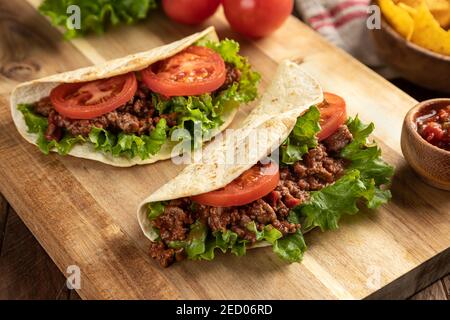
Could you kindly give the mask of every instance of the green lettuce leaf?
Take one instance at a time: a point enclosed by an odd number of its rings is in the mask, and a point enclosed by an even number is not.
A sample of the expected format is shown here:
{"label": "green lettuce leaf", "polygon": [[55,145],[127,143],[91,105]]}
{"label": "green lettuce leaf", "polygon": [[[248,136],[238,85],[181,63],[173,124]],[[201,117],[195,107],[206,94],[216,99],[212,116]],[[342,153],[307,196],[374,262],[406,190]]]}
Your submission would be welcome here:
{"label": "green lettuce leaf", "polygon": [[72,149],[75,144],[87,141],[81,136],[76,136],[76,137],[66,134],[63,137],[59,142],[55,141],[48,141],[45,137],[45,133],[47,129],[48,125],[48,121],[46,117],[41,116],[37,115],[33,112],[33,106],[26,104],[18,104],[18,110],[23,114],[25,122],[28,128],[28,132],[33,133],[38,135],[36,142],[40,150],[45,154],[49,154],[50,150],[55,149],[61,155],[67,155],[70,150]]}
{"label": "green lettuce leaf", "polygon": [[205,242],[208,232],[207,226],[202,223],[199,220],[190,226],[190,232],[188,236],[187,245],[185,249],[187,256],[191,259],[195,259],[200,256],[204,253],[206,248],[205,246]]}
{"label": "green lettuce leaf", "polygon": [[19,104],[18,106],[18,110],[23,114],[25,122],[28,128],[28,132],[33,133],[38,133],[46,130],[48,125],[48,121],[47,118],[35,114],[34,115],[32,106],[27,104]]}
{"label": "green lettuce leaf", "polygon": [[365,181],[361,180],[361,176],[359,170],[351,170],[333,184],[326,187],[318,191],[311,193],[311,197],[308,203],[294,209],[306,218],[302,226],[305,231],[315,227],[320,227],[322,231],[338,228],[338,222],[342,215],[347,214],[356,214],[359,210],[357,206],[358,201],[362,198],[369,200],[374,196],[375,190],[375,186],[373,181]]}
{"label": "green lettuce leaf", "polygon": [[279,256],[283,260],[290,262],[298,262],[302,260],[303,255],[306,250],[306,245],[302,234],[300,230],[293,234],[290,234],[283,237],[282,233],[271,225],[266,225],[262,231],[258,231],[256,227],[255,222],[252,222],[246,227],[250,230],[256,233],[256,237],[257,241],[266,241],[272,244],[272,248],[273,252]]}
{"label": "green lettuce leaf", "polygon": [[[213,129],[218,128],[223,122],[222,115],[226,107],[231,107],[224,104],[215,102],[209,93],[198,96],[192,96],[186,97],[180,96],[167,99],[157,94],[152,94],[152,98],[153,104],[160,114],[166,114],[175,112],[178,114],[177,119],[177,125],[172,127],[167,135],[172,138],[172,134],[175,130],[185,130],[186,134],[179,135],[181,133],[185,131],[179,131],[177,140],[187,139],[197,143],[191,147],[197,148],[201,145],[202,139],[193,139],[195,134],[206,139],[211,135]],[[234,104],[232,107],[236,107]]]}
{"label": "green lettuce leaf", "polygon": [[266,241],[272,244],[282,237],[282,233],[271,225],[266,225],[263,230],[260,231],[258,230],[254,221],[252,221],[247,225],[247,229],[255,233],[256,235],[256,240],[259,241]]}
{"label": "green lettuce leaf", "polygon": [[357,116],[355,119],[349,118],[347,125],[354,138],[352,142],[345,147],[341,152],[340,156],[349,161],[349,165],[346,170],[345,175],[338,180],[333,184],[322,189],[311,193],[311,197],[308,202],[297,207],[294,210],[299,216],[304,218],[302,226],[304,232],[315,227],[320,227],[322,231],[332,229],[337,229],[340,218],[345,214],[356,214],[359,210],[358,205],[361,199],[367,208],[374,209],[389,201],[391,197],[390,191],[385,186],[389,183],[394,172],[394,168],[382,160],[381,155],[381,151],[375,143],[368,143],[368,138],[374,128],[374,124],[364,125]]}
{"label": "green lettuce leaf", "polygon": [[188,258],[192,260],[200,259],[207,249],[206,239],[208,235],[208,227],[202,223],[198,219],[195,223],[190,226],[190,231],[186,240],[176,241],[172,241],[168,243],[168,247],[176,249],[184,248]]}
{"label": "green lettuce leaf", "polygon": [[288,235],[276,241],[273,245],[273,252],[275,253],[282,259],[289,262],[299,262],[302,260],[304,252],[306,251],[307,247],[303,237],[302,233],[299,229],[296,233]]}
{"label": "green lettuce leaf", "polygon": [[316,135],[320,130],[319,120],[320,118],[320,112],[316,106],[311,106],[308,111],[298,118],[294,129],[280,147],[281,159],[281,163],[285,165],[289,165],[301,160],[303,155],[307,153],[309,149],[318,146],[318,141]]}
{"label": "green lettuce leaf", "polygon": [[165,203],[163,202],[152,202],[154,203],[149,203],[147,207],[147,216],[149,220],[153,220],[160,216],[164,211],[165,207]]}
{"label": "green lettuce leaf", "polygon": [[[43,14],[49,17],[53,25],[57,26],[61,26],[66,29],[65,38],[69,39],[92,32],[99,34],[103,33],[106,27],[110,25],[116,25],[120,23],[130,24],[147,17],[148,11],[157,7],[156,0],[44,0],[39,7],[39,11]],[[77,5],[80,9],[80,29],[70,28],[70,17],[73,12],[67,13],[67,8],[72,5]]]}
{"label": "green lettuce leaf", "polygon": [[353,118],[355,119],[349,118],[346,124],[353,136],[353,141],[342,150],[340,156],[345,159],[351,161],[348,170],[357,169],[360,171],[362,179],[374,179],[376,186],[389,183],[394,172],[394,168],[386,163],[381,157],[381,149],[374,143],[369,143],[368,138],[374,129],[374,124],[372,123],[368,125],[363,124],[358,117]]}
{"label": "green lettuce leaf", "polygon": [[257,85],[261,77],[257,72],[252,71],[251,66],[248,59],[238,54],[240,49],[239,43],[233,40],[225,39],[219,42],[206,40],[201,40],[197,42],[197,45],[205,46],[219,53],[226,63],[233,64],[240,71],[241,75],[239,83],[234,87],[232,86],[221,93],[216,99],[222,100],[222,103],[233,101],[235,103],[247,103],[254,100],[257,96]]}
{"label": "green lettuce leaf", "polygon": [[225,253],[229,250],[232,253],[238,256],[243,256],[246,252],[246,240],[239,239],[238,235],[234,232],[230,230],[226,230],[226,232],[217,232],[210,234],[207,240],[205,247],[205,251],[196,258],[209,261],[215,258],[215,249],[218,249]]}
{"label": "green lettuce leaf", "polygon": [[[225,253],[229,250],[233,254],[237,256],[241,256],[245,255],[247,247],[246,246],[248,242],[247,240],[240,239],[236,233],[230,230],[226,230],[225,232],[215,232],[207,241],[204,254],[203,252],[198,258],[205,260],[212,260],[215,256],[215,249],[218,249]],[[257,230],[255,222],[253,221],[247,225],[247,229],[255,233],[257,241],[266,241],[275,246],[280,240],[283,234],[271,225],[266,225],[262,231]]]}
{"label": "green lettuce leaf", "polygon": [[[272,248],[274,253],[275,253],[283,260],[290,262],[299,262],[302,260],[304,252],[306,251],[307,247],[303,237],[302,231],[299,229],[296,233],[288,235],[282,238],[275,241]],[[288,221],[292,223],[300,223],[298,216],[293,212],[291,211],[288,217]]]}
{"label": "green lettuce leaf", "polygon": [[102,128],[93,127],[89,135],[89,141],[94,145],[95,149],[107,153],[112,153],[113,156],[124,156],[129,158],[133,158],[137,156],[143,160],[148,159],[152,155],[157,154],[166,140],[166,132],[168,129],[166,121],[164,118],[160,119],[155,128],[149,135],[145,135],[139,136],[132,134],[119,133],[118,135],[112,133]]}

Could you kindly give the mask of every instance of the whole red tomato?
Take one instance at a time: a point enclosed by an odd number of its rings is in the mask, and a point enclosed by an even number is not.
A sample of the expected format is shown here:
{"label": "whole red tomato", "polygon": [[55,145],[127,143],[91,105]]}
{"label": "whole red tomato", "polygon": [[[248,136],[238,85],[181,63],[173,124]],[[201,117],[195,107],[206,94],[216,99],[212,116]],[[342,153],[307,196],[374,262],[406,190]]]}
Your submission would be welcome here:
{"label": "whole red tomato", "polygon": [[202,22],[214,14],[221,2],[221,0],[163,0],[162,3],[163,8],[166,14],[173,20],[180,23],[192,25],[198,24]]}
{"label": "whole red tomato", "polygon": [[293,0],[223,0],[223,4],[225,15],[231,26],[236,31],[247,36],[257,38],[266,36],[279,28],[291,13],[293,8]]}

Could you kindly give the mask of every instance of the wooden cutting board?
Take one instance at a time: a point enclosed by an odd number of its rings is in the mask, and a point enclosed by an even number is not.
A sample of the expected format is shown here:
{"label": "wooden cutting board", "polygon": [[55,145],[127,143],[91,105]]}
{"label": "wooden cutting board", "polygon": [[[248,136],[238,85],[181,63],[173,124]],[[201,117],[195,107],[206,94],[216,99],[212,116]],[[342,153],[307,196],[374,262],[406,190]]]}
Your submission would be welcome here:
{"label": "wooden cutting board", "polygon": [[[78,265],[81,271],[81,289],[77,290],[81,297],[99,299],[122,298],[207,298],[246,299],[339,298],[391,297],[404,298],[450,271],[450,193],[434,189],[421,183],[403,160],[399,140],[403,116],[416,101],[340,50],[329,44],[313,31],[292,16],[272,37],[258,41],[246,41],[230,31],[221,12],[203,26],[192,28],[171,23],[158,12],[152,13],[145,23],[112,30],[100,37],[63,41],[60,33],[34,10],[39,1],[11,1],[0,0],[0,49],[0,190],[62,271],[66,272],[69,265]],[[287,57],[303,61],[302,68],[318,79],[325,89],[346,97],[350,116],[358,113],[363,120],[376,122],[375,137],[382,147],[385,159],[397,167],[392,187],[393,201],[374,212],[366,211],[343,220],[338,231],[327,232],[313,231],[305,237],[309,247],[302,264],[288,264],[281,261],[267,248],[250,250],[246,256],[219,255],[213,262],[185,261],[163,270],[148,255],[149,241],[142,235],[135,217],[136,206],[142,199],[178,173],[182,168],[166,161],[152,165],[125,169],[115,168],[91,161],[55,155],[45,156],[19,136],[10,118],[8,100],[10,91],[19,82],[104,61],[171,42],[210,25],[215,25],[221,37],[235,38],[241,43],[242,53],[250,58],[252,64],[263,76],[261,92],[270,80],[279,61]],[[232,127],[237,127],[253,105],[243,108]]]}

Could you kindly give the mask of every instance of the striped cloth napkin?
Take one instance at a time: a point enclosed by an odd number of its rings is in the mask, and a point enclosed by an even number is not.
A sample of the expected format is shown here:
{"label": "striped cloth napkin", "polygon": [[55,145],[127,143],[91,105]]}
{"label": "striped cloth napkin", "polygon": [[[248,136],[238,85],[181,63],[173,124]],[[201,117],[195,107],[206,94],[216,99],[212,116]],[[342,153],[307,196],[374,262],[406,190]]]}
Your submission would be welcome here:
{"label": "striped cloth napkin", "polygon": [[302,20],[328,40],[337,46],[343,49],[359,60],[384,76],[389,78],[396,77],[395,73],[383,65],[375,53],[374,46],[370,32],[366,25],[370,0],[296,0],[296,8]]}

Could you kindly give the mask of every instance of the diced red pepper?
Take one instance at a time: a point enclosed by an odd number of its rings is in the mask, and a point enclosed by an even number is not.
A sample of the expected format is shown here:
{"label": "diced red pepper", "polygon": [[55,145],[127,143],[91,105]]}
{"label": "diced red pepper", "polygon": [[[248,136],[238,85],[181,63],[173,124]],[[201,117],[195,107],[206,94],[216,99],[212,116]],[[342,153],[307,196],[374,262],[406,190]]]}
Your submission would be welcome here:
{"label": "diced red pepper", "polygon": [[288,208],[292,208],[300,204],[301,202],[301,200],[293,197],[291,196],[286,196],[285,199],[285,203]]}
{"label": "diced red pepper", "polygon": [[268,199],[270,203],[270,204],[272,207],[276,207],[279,200],[280,200],[281,196],[280,192],[278,191],[273,191],[268,195]]}

